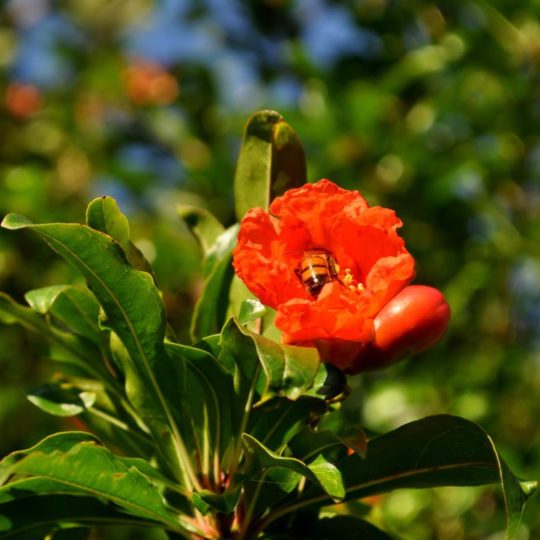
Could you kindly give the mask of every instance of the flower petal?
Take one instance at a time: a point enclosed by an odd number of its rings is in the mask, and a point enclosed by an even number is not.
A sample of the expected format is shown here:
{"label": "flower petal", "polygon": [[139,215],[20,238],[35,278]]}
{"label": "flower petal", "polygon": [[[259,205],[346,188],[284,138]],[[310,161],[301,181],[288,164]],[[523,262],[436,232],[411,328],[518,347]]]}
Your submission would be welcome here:
{"label": "flower petal", "polygon": [[299,221],[305,224],[311,235],[312,247],[322,247],[328,245],[330,238],[329,233],[331,228],[330,224],[334,218],[344,212],[352,216],[356,216],[368,207],[367,203],[358,191],[351,191],[343,189],[328,180],[324,179],[312,184],[307,184],[300,188],[290,190],[284,195],[275,199],[270,206],[270,213],[279,218],[285,223]]}
{"label": "flower petal", "polygon": [[325,286],[316,300],[310,300],[294,299],[279,306],[275,321],[276,326],[283,331],[282,340],[287,343],[309,342],[320,339],[340,339],[354,341],[363,341],[371,339],[373,322],[365,317],[365,313],[369,305],[369,300],[349,291],[338,282],[331,282]]}
{"label": "flower petal", "polygon": [[288,251],[302,254],[306,240],[306,232],[299,227],[293,235],[289,230],[285,236],[279,221],[260,208],[254,208],[248,212],[242,221],[238,237],[238,242],[233,254],[233,264],[236,272],[252,293],[260,299],[262,303],[274,308],[292,298],[310,298],[294,272],[295,264],[287,254]]}
{"label": "flower petal", "polygon": [[413,279],[415,274],[413,257],[407,252],[394,256],[380,258],[372,267],[366,279],[366,287],[378,300],[378,311]]}

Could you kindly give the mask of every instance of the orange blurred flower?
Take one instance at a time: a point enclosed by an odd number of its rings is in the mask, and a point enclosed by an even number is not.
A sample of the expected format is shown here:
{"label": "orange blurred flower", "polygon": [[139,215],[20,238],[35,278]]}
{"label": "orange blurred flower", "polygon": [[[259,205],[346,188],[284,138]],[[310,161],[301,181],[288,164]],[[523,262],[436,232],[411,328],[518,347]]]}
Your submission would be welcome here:
{"label": "orange blurred flower", "polygon": [[5,103],[8,110],[12,115],[18,118],[23,119],[29,118],[34,114],[39,111],[42,105],[42,99],[39,90],[35,87],[29,84],[13,83],[7,87],[5,98]]}
{"label": "orange blurred flower", "polygon": [[149,105],[153,104],[164,105],[171,103],[179,96],[179,87],[175,78],[161,66],[155,63],[143,60],[139,60],[134,62],[122,72],[122,77],[126,94],[131,101],[137,105]]}
{"label": "orange blurred flower", "polygon": [[[402,222],[391,209],[370,206],[358,191],[344,190],[328,180],[321,180],[290,191],[272,201],[268,213],[260,208],[251,209],[242,220],[237,245],[233,254],[233,262],[236,272],[250,290],[265,304],[277,310],[275,324],[281,330],[283,343],[317,347],[323,359],[351,373],[378,368],[397,360],[397,356],[421,348],[385,345],[389,355],[379,354],[377,361],[372,357],[376,341],[377,315],[414,278],[414,261],[397,232]],[[425,341],[426,337],[410,331],[406,334]]]}

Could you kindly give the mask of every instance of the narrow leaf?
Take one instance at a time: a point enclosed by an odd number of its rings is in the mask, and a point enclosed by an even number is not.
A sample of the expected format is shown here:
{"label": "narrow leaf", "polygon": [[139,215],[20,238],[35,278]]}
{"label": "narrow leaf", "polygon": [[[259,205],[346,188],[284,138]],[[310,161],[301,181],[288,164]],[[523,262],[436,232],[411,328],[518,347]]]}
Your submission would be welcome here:
{"label": "narrow leaf", "polygon": [[[206,409],[210,431],[204,435],[210,438],[212,451],[219,455],[224,452],[231,441],[233,434],[233,427],[241,413],[243,405],[235,396],[233,378],[219,363],[212,354],[202,350],[178,344],[167,343],[167,349],[172,358],[183,362],[189,376],[185,375],[183,392],[186,409],[186,422],[193,414],[195,391],[203,392],[199,398],[199,404]],[[199,433],[199,437],[203,436],[200,426],[194,426]],[[189,384],[193,381],[197,381],[198,385]]]}
{"label": "narrow leaf", "polygon": [[215,243],[220,235],[226,230],[216,217],[208,211],[202,208],[185,205],[178,205],[178,214],[185,222],[189,228],[196,237],[200,244],[205,256]]}
{"label": "narrow leaf", "polygon": [[255,113],[249,118],[245,128],[234,183],[236,214],[239,222],[250,208],[257,207],[267,209],[273,197],[281,194],[287,189],[305,184],[306,175],[305,155],[299,140],[293,129],[287,124],[279,113],[269,110],[263,110]]}
{"label": "narrow leaf", "polygon": [[282,195],[286,190],[301,186],[307,182],[307,170],[305,153],[298,136],[295,131],[288,123],[281,121],[274,125],[272,136],[273,146],[271,180],[271,200],[278,196]]}
{"label": "narrow leaf", "polygon": [[228,306],[228,298],[230,285],[233,275],[233,270],[231,262],[231,253],[236,244],[237,226],[233,226],[220,235],[208,253],[205,262],[205,280],[203,292],[196,305],[192,319],[190,332],[193,341],[197,342],[207,335],[219,332],[225,320]]}
{"label": "narrow leaf", "polygon": [[239,226],[236,224],[230,227],[220,234],[215,241],[209,248],[206,254],[203,265],[203,272],[206,279],[223,260],[229,257],[236,245]]}

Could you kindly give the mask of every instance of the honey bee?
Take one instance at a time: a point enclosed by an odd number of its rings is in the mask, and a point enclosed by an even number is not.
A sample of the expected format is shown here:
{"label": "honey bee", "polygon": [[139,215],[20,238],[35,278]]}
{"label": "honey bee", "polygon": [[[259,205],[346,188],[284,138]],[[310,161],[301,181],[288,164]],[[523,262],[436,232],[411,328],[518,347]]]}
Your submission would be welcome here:
{"label": "honey bee", "polygon": [[298,267],[295,271],[308,293],[313,296],[318,296],[325,284],[337,279],[339,269],[335,260],[326,250],[319,249],[304,251],[304,255]]}

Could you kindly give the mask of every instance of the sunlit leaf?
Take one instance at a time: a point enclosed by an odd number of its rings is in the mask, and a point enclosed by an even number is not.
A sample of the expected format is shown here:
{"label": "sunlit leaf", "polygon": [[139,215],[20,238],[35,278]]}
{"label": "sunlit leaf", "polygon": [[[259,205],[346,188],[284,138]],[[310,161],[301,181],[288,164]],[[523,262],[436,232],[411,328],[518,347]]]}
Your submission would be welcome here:
{"label": "sunlit leaf", "polygon": [[320,454],[309,466],[297,458],[283,457],[270,450],[252,436],[244,433],[243,440],[246,447],[255,457],[260,468],[267,473],[269,478],[276,482],[286,491],[291,491],[296,485],[300,476],[305,477],[316,484],[321,486],[328,495],[337,500],[344,498],[345,493],[342,476],[336,466],[329,462]]}
{"label": "sunlit leaf", "polygon": [[133,467],[129,467],[100,444],[98,440],[90,434],[77,432],[68,432],[49,436],[30,449],[12,453],[3,460],[3,465],[8,467],[9,475],[40,477],[78,489],[82,492],[107,499],[124,508],[131,514],[172,524],[176,522],[172,513],[164,506],[162,497],[146,477]]}
{"label": "sunlit leaf", "polygon": [[260,301],[256,299],[252,299],[248,298],[242,302],[242,303],[238,317],[238,320],[240,324],[244,325],[257,319],[263,316],[267,312],[266,308]]}
{"label": "sunlit leaf", "polygon": [[36,311],[43,314],[51,313],[68,328],[98,344],[100,330],[98,322],[99,306],[94,296],[88,291],[81,287],[66,285],[57,285],[33,290],[26,293],[25,298],[31,307]]}
{"label": "sunlit leaf", "polygon": [[236,244],[237,226],[233,226],[220,235],[208,253],[205,262],[205,281],[203,291],[195,307],[191,323],[190,333],[194,343],[208,335],[218,333],[225,320],[228,307],[229,288],[233,274],[233,270],[231,262],[231,253]]}
{"label": "sunlit leaf", "polygon": [[90,288],[100,303],[107,317],[106,325],[117,334],[128,353],[122,357],[126,364],[122,366],[126,379],[126,392],[131,402],[153,434],[169,466],[181,481],[197,484],[191,468],[183,440],[178,430],[171,407],[166,395],[175,396],[171,367],[163,345],[165,330],[165,312],[161,299],[150,274],[132,268],[118,245],[108,236],[85,225],[71,224],[48,224],[36,225],[17,215],[11,214],[4,218],[2,225],[9,229],[28,228],[38,233],[49,246],[80,271],[86,279]]}
{"label": "sunlit leaf", "polygon": [[242,358],[257,358],[260,363],[261,371],[257,386],[257,390],[262,401],[277,395],[282,395],[292,399],[297,399],[312,386],[320,365],[320,361],[317,351],[313,348],[282,345],[267,338],[254,333],[241,326],[240,327],[232,318],[223,329],[221,341],[222,346],[230,350],[237,359],[238,369],[243,372],[246,380],[251,380],[256,366]]}
{"label": "sunlit leaf", "polygon": [[120,210],[115,200],[111,197],[107,196],[103,196],[95,199],[87,206],[86,222],[89,227],[109,235],[120,245],[126,256],[130,264],[136,269],[153,274],[152,268],[142,253],[130,240],[130,228],[129,223],[126,217]]}
{"label": "sunlit leaf", "polygon": [[69,417],[74,416],[83,412],[95,403],[96,397],[95,393],[79,389],[67,383],[50,383],[27,391],[27,398],[35,405],[44,411],[52,415]]}
{"label": "sunlit leaf", "polygon": [[98,230],[107,234],[116,240],[124,250],[127,247],[130,240],[130,227],[126,216],[122,214],[116,202],[112,197],[106,196],[102,196],[91,201],[87,207],[86,216],[86,221],[87,225],[94,229]]}
{"label": "sunlit leaf", "polygon": [[201,458],[205,474],[218,474],[221,466],[221,458],[232,441],[234,426],[238,424],[244,405],[235,394],[232,377],[218,362],[210,353],[199,349],[177,344],[167,343],[167,349],[173,361],[181,362],[184,369],[181,390],[182,394],[183,420],[185,425],[192,425],[198,446],[202,453]]}
{"label": "sunlit leaf", "polygon": [[282,194],[285,190],[303,185],[306,181],[306,171],[305,154],[298,138],[293,128],[287,124],[279,113],[269,110],[263,110],[255,113],[250,117],[246,125],[236,171],[234,184],[236,214],[239,222],[250,208],[257,207],[267,209],[272,199],[276,196]]}
{"label": "sunlit leaf", "polygon": [[208,211],[202,208],[185,205],[179,205],[178,210],[178,214],[186,223],[198,240],[202,248],[204,254],[206,255],[210,249],[215,243],[220,235],[226,230],[216,217]]}

